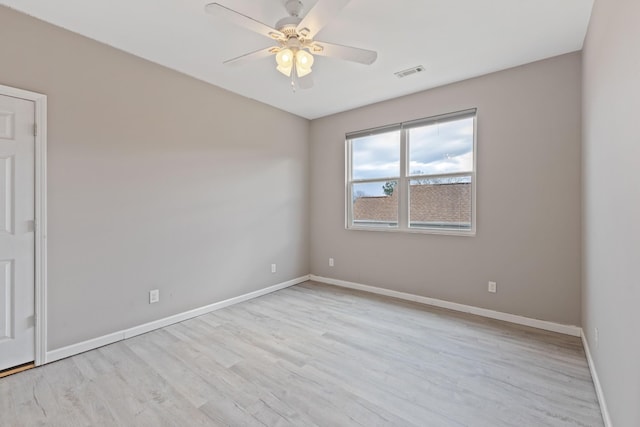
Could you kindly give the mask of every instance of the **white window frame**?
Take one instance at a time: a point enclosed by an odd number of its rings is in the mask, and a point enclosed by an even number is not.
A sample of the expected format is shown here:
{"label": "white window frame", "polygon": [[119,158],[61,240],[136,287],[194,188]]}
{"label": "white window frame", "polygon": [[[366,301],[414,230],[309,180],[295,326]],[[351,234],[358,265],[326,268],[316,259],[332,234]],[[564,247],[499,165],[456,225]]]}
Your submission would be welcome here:
{"label": "white window frame", "polygon": [[[345,228],[349,230],[379,231],[446,235],[465,236],[476,236],[476,200],[477,178],[477,131],[478,113],[476,108],[464,110],[386,126],[361,131],[346,133],[345,141]],[[471,172],[451,173],[436,175],[408,175],[409,161],[407,134],[410,129],[438,122],[449,121],[463,118],[466,117],[473,117],[473,168]],[[469,229],[429,227],[419,228],[409,226],[409,191],[410,181],[423,178],[437,178],[461,176],[471,175],[471,225]],[[399,176],[384,177],[369,179],[352,179],[352,140],[357,138],[390,132],[400,130],[400,167]],[[387,181],[398,181],[396,191],[398,191],[398,222],[397,226],[356,225],[353,221],[353,186],[357,184]]]}

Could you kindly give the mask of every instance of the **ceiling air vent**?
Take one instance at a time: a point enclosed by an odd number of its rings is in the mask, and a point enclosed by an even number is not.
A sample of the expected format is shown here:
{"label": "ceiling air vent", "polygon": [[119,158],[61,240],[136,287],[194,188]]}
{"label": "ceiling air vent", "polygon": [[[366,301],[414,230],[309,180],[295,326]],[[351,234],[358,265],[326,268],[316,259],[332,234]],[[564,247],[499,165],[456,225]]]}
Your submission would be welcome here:
{"label": "ceiling air vent", "polygon": [[398,78],[402,78],[418,73],[425,71],[425,70],[424,66],[420,65],[411,68],[394,73],[394,75]]}

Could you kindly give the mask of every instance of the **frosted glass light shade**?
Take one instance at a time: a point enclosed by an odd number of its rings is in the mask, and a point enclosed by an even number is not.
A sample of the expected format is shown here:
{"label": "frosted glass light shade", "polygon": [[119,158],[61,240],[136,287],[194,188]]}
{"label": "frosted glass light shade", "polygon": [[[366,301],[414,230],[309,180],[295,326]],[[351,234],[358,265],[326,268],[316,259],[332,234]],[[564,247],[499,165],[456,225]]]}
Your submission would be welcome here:
{"label": "frosted glass light shade", "polygon": [[290,76],[292,71],[294,58],[294,53],[289,49],[282,49],[276,54],[277,70],[286,76]]}
{"label": "frosted glass light shade", "polygon": [[304,50],[299,50],[295,56],[297,77],[303,77],[308,74],[313,70],[311,68],[314,62],[314,58],[311,54]]}

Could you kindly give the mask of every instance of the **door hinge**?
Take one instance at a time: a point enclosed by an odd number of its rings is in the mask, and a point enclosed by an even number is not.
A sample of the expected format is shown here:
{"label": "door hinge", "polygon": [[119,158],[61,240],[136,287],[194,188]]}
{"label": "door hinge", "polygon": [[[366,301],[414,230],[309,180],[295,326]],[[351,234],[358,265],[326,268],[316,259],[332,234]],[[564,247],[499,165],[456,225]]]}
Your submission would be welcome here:
{"label": "door hinge", "polygon": [[37,136],[38,134],[37,124],[34,123],[33,128],[34,136]]}

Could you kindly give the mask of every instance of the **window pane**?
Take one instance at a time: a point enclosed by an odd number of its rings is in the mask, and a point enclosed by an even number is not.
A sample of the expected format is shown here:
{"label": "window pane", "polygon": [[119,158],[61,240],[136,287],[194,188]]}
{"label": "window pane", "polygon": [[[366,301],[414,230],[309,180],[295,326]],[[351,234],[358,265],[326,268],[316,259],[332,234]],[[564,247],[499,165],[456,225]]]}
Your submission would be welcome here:
{"label": "window pane", "polygon": [[370,183],[352,184],[352,201],[353,225],[363,226],[390,227],[396,227],[398,223],[398,194],[397,187],[398,181],[382,181]]}
{"label": "window pane", "polygon": [[409,158],[408,175],[413,176],[465,172],[473,171],[474,117],[468,117],[461,119],[434,123],[414,128],[408,129]]}
{"label": "window pane", "polygon": [[470,229],[472,217],[472,192],[471,175],[462,177],[431,178],[410,180],[410,188],[409,227],[414,228],[435,228],[458,229]]}
{"label": "window pane", "polygon": [[399,176],[400,170],[400,130],[362,137],[351,140],[352,160],[352,179],[370,179],[391,177],[395,177]]}

